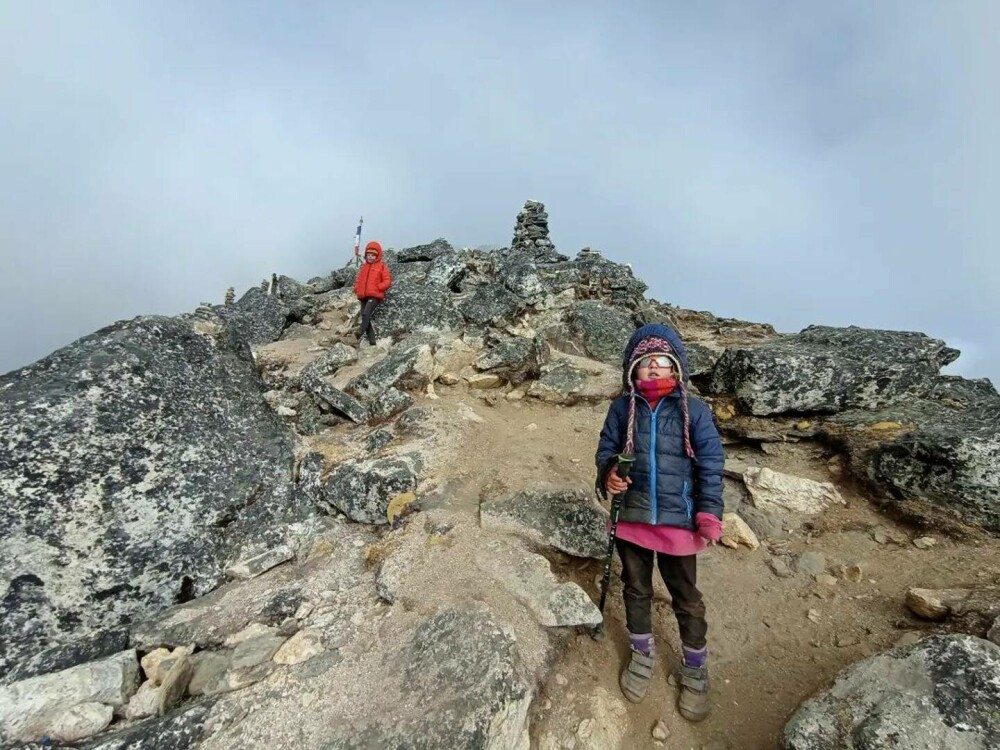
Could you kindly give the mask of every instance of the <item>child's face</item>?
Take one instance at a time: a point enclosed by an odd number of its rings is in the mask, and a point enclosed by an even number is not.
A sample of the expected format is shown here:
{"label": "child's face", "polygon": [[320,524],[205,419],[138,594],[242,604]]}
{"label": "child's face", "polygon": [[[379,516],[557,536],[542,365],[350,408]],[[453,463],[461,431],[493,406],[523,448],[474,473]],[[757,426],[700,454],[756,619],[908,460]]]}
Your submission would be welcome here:
{"label": "child's face", "polygon": [[366,262],[370,263],[374,263],[377,257],[374,252],[369,252],[365,254],[365,258]]}
{"label": "child's face", "polygon": [[669,378],[675,376],[675,369],[669,357],[665,355],[652,355],[642,358],[638,364],[636,371],[637,378],[643,380],[649,380]]}

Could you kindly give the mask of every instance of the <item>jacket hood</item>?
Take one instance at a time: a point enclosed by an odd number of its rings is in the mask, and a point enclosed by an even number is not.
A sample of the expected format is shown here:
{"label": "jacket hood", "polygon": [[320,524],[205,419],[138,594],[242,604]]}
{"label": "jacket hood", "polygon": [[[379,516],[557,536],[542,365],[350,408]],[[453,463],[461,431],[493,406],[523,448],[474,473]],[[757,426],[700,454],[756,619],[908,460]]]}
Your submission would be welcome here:
{"label": "jacket hood", "polygon": [[[678,333],[672,327],[662,324],[648,324],[639,328],[634,332],[624,350],[622,366],[623,370],[623,378],[627,376],[627,372],[635,349],[642,340],[648,337],[653,336],[666,340],[670,345],[682,368],[683,381],[690,381],[690,371],[685,348]],[[624,388],[628,389],[627,381]]]}
{"label": "jacket hood", "polygon": [[376,262],[381,261],[383,252],[382,247],[380,243],[376,241],[371,241],[366,244],[365,250],[365,255],[370,251],[374,251],[376,255]]}

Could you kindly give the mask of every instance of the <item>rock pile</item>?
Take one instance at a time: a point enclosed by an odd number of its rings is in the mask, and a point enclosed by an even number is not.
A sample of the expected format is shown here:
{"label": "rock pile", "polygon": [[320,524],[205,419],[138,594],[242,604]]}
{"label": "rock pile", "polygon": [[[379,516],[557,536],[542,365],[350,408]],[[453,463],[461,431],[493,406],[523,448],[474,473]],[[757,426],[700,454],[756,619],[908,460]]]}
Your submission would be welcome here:
{"label": "rock pile", "polygon": [[548,216],[543,203],[529,199],[518,214],[511,245],[511,251],[525,254],[537,262],[544,263],[549,263],[568,260],[565,256],[558,254],[549,237]]}

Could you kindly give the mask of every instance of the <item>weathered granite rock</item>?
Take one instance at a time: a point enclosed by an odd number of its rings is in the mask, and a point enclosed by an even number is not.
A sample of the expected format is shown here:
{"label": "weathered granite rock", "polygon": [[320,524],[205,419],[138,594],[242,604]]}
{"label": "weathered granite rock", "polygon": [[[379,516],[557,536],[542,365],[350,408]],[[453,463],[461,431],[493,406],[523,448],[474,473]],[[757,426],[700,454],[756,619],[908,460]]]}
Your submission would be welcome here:
{"label": "weathered granite rock", "polygon": [[714,393],[734,393],[742,407],[755,415],[764,416],[789,412],[837,412],[852,408],[876,409],[925,392],[933,383],[942,367],[954,361],[959,354],[941,341],[916,333],[865,329],[852,326],[845,328],[810,326],[797,334],[780,337],[753,347],[730,347],[716,365],[709,388]]}
{"label": "weathered granite rock", "polygon": [[688,361],[690,371],[688,376],[695,377],[711,374],[721,357],[723,352],[711,348],[702,344],[695,342],[685,342],[685,349]]}
{"label": "weathered granite rock", "polygon": [[636,329],[633,318],[627,313],[594,300],[575,303],[571,308],[569,315],[569,329],[590,357],[607,363],[620,365],[625,345]]}
{"label": "weathered granite rock", "polygon": [[462,317],[453,304],[450,293],[435,287],[430,287],[410,279],[404,278],[396,281],[387,293],[384,303],[377,307],[372,318],[378,336],[397,337],[417,331],[446,331],[458,329],[462,326]]}
{"label": "weathered granite rock", "polygon": [[295,553],[286,545],[279,546],[266,550],[252,557],[237,562],[229,566],[226,570],[227,576],[235,579],[246,580],[257,576],[293,558]]}
{"label": "weathered granite rock", "polygon": [[345,387],[345,391],[368,403],[393,386],[400,389],[424,387],[433,373],[433,359],[430,346],[425,344],[392,351],[384,358],[375,363],[364,372],[351,380]]}
{"label": "weathered granite rock", "polygon": [[391,444],[396,437],[395,433],[389,427],[380,427],[368,435],[365,445],[367,453],[372,454],[376,454],[382,451],[386,447]]}
{"label": "weathered granite rock", "polygon": [[439,238],[429,243],[399,250],[395,252],[395,259],[401,263],[405,263],[417,261],[433,261],[442,256],[455,254],[454,247],[443,238]]}
{"label": "weathered granite rock", "polygon": [[[836,416],[823,426],[826,433],[844,441],[850,451],[852,469],[888,496],[888,500],[909,514],[922,518],[938,507],[966,522],[977,524],[993,532],[1000,532],[1000,396],[988,380],[970,380],[954,377],[941,377],[923,399],[912,399],[875,412],[850,411]],[[900,429],[880,429],[897,424]]]}
{"label": "weathered granite rock", "polygon": [[158,690],[157,699],[157,715],[162,716],[166,714],[178,705],[183,699],[194,672],[194,667],[187,654],[182,654],[173,664],[164,679]]}
{"label": "weathered granite rock", "polygon": [[457,291],[462,280],[468,272],[468,266],[465,260],[457,253],[452,252],[439,255],[431,261],[426,273],[425,284],[449,290]]}
{"label": "weathered granite rock", "polygon": [[532,256],[513,250],[498,253],[496,257],[496,277],[503,286],[526,304],[537,305],[541,302],[551,293],[544,281]]}
{"label": "weathered granite rock", "polygon": [[495,374],[516,385],[540,376],[542,365],[546,364],[549,354],[549,346],[540,336],[529,338],[514,337],[500,342],[474,362],[477,369]]}
{"label": "weathered granite rock", "polygon": [[324,652],[322,631],[311,628],[301,630],[284,643],[274,654],[273,659],[276,664],[291,665],[300,664]]}
{"label": "weathered granite rock", "polygon": [[369,420],[374,421],[385,420],[407,409],[412,406],[413,400],[409,393],[393,388],[389,388],[374,399],[369,408]]}
{"label": "weathered granite rock", "polygon": [[648,286],[634,276],[630,267],[603,258],[600,252],[585,247],[572,262],[557,263],[541,267],[540,273],[554,295],[572,288],[578,300],[596,300],[625,309],[638,311],[645,302],[644,295]]}
{"label": "weathered granite rock", "polygon": [[278,340],[286,326],[290,312],[290,308],[277,297],[268,295],[259,288],[250,288],[233,306],[218,308],[219,313],[236,340],[250,346],[265,344]]}
{"label": "weathered granite rock", "polygon": [[480,505],[481,526],[511,532],[524,537],[535,543],[553,547],[574,556],[601,559],[606,552],[608,514],[587,491],[580,490],[557,490],[553,491],[521,492],[509,497],[486,499]]}
{"label": "weathered granite rock", "polygon": [[358,361],[358,354],[356,349],[341,342],[337,342],[319,357],[308,364],[302,371],[302,375],[316,375],[320,377],[333,374],[340,368]]}
{"label": "weathered granite rock", "polygon": [[478,325],[498,324],[502,322],[512,321],[521,310],[523,304],[520,299],[505,287],[498,283],[494,283],[479,288],[472,297],[462,301],[458,306],[460,312],[469,321]]}
{"label": "weathered granite rock", "polygon": [[302,388],[338,413],[359,424],[366,422],[369,417],[367,406],[352,395],[332,385],[322,378],[312,373],[306,373],[301,380]]}
{"label": "weathered granite rock", "polygon": [[168,716],[144,721],[77,746],[78,750],[188,750],[197,746],[206,733],[206,728],[214,700],[202,700]]}
{"label": "weathered granite rock", "polygon": [[190,695],[195,696],[203,695],[207,686],[221,678],[231,667],[231,654],[227,652],[219,652],[203,651],[190,656],[194,669],[188,688]]}
{"label": "weathered granite rock", "polygon": [[187,321],[151,316],[115,324],[82,339],[25,368],[0,377],[0,432],[7,442],[0,454],[0,609],[0,674],[30,657],[32,653],[76,635],[114,628],[127,619],[150,615],[176,602],[207,592],[224,580],[224,568],[245,546],[280,544],[280,526],[315,513],[311,503],[292,486],[293,436],[267,404],[252,365],[240,353],[197,333]]}
{"label": "weathered granite rock", "polygon": [[578,368],[566,363],[560,363],[553,366],[531,385],[528,391],[528,395],[550,403],[571,404],[575,402],[578,394],[582,392],[586,384],[586,374]]}
{"label": "weathered granite rock", "polygon": [[838,750],[845,747],[868,748],[956,748],[983,750],[1000,746],[1000,647],[981,639],[963,635],[930,636],[911,646],[895,648],[859,662],[841,673],[831,689],[805,702],[786,725],[781,740],[783,750]]}
{"label": "weathered granite rock", "polygon": [[287,639],[280,636],[266,635],[249,639],[237,645],[232,654],[230,667],[233,672],[257,666],[271,660]]}
{"label": "weathered granite rock", "polygon": [[405,454],[395,457],[362,461],[348,461],[339,465],[330,472],[323,486],[323,501],[345,514],[354,521],[379,525],[388,523],[387,513],[389,502],[398,494],[415,491],[418,473],[422,468],[422,461],[417,454]]}
{"label": "weathered granite rock", "polygon": [[790,512],[810,515],[820,513],[831,503],[846,504],[839,492],[831,483],[823,483],[774,471],[770,469],[755,466],[746,468],[744,479],[754,507],[780,514]]}
{"label": "weathered granite rock", "polygon": [[139,664],[135,650],[127,650],[108,658],[55,673],[35,677],[0,688],[0,743],[12,741],[30,742],[51,733],[53,723],[67,710],[82,704],[104,704],[110,709],[124,706],[139,686]]}
{"label": "weathered granite rock", "polygon": [[82,635],[68,642],[26,655],[24,660],[0,676],[0,686],[37,676],[60,671],[79,665],[114,655],[129,648],[129,628],[115,628]]}
{"label": "weathered granite rock", "polygon": [[[371,717],[360,724],[338,724],[327,746],[331,750],[361,750],[365,748],[528,748],[527,713],[532,697],[531,681],[525,674],[513,635],[484,611],[449,608],[442,610],[416,628],[400,659],[398,677],[400,695],[421,696],[419,701],[398,700],[395,690],[374,698],[376,705],[366,713]],[[390,723],[382,718],[390,712],[394,718]]]}

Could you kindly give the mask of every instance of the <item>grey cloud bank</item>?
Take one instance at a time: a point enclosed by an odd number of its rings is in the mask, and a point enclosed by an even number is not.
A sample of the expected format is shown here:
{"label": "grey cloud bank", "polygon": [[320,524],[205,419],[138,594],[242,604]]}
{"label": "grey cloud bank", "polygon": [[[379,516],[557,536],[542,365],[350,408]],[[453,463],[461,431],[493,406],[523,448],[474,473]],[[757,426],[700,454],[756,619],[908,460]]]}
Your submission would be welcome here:
{"label": "grey cloud bank", "polygon": [[242,291],[274,271],[307,279],[346,262],[358,215],[365,214],[365,237],[399,247],[444,236],[457,245],[506,244],[525,198],[545,201],[555,244],[568,255],[589,245],[633,266],[657,299],[797,330],[811,323],[922,330],[964,350],[951,371],[1000,380],[1000,258],[997,254],[1000,145],[992,131],[1000,116],[996,91],[1000,52],[992,41],[1000,9],[988,2],[843,4],[799,3],[568,3],[555,6],[512,2],[495,9],[462,3],[240,3],[100,4],[10,2],[0,12],[0,246],[7,271],[0,278],[0,372],[22,365],[119,318],[190,310],[203,300],[221,301],[226,286]]}

